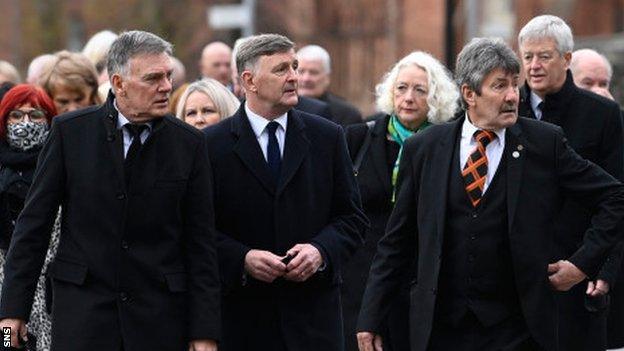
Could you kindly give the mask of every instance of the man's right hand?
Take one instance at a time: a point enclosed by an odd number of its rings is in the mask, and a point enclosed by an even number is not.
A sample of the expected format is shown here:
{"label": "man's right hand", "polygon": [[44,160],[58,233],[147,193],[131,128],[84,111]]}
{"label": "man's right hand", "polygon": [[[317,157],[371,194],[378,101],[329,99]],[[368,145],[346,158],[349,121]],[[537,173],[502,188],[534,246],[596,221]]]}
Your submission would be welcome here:
{"label": "man's right hand", "polygon": [[382,340],[381,336],[370,332],[358,332],[357,335],[358,345],[359,351],[383,351],[382,344]]}
{"label": "man's right hand", "polygon": [[27,330],[25,321],[18,319],[14,319],[8,318],[6,319],[0,320],[0,330],[3,330],[8,327],[11,328],[11,347],[17,348],[21,346],[18,340],[18,335],[21,335],[21,338],[25,341],[27,341]]}
{"label": "man's right hand", "polygon": [[261,281],[269,283],[282,276],[286,273],[286,265],[281,262],[282,257],[275,255],[269,251],[259,250],[255,250],[251,249],[245,256],[245,271],[254,278]]}

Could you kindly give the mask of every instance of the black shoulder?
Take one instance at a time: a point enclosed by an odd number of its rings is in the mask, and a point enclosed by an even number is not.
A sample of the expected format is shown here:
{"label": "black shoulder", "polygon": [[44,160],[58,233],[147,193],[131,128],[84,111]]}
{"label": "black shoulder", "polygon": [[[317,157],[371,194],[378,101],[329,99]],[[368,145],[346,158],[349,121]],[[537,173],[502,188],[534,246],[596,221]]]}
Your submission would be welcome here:
{"label": "black shoulder", "polygon": [[82,117],[92,115],[99,115],[106,114],[106,107],[103,105],[94,105],[58,115],[52,119],[53,123],[60,124],[64,123],[67,121],[74,120],[79,117]]}
{"label": "black shoulder", "polygon": [[201,139],[202,133],[194,127],[179,119],[171,115],[164,116],[163,122],[170,126],[178,131],[183,134],[187,134],[193,138]]}

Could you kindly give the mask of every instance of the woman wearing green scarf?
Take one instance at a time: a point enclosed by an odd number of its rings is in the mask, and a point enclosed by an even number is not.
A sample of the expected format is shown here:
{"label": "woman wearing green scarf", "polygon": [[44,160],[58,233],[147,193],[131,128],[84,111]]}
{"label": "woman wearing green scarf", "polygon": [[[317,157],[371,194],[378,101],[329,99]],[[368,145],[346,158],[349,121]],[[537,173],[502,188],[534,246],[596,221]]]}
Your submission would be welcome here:
{"label": "woman wearing green scarf", "polygon": [[[402,147],[406,139],[415,134],[420,133],[432,124],[443,123],[452,119],[458,107],[459,92],[448,71],[441,63],[427,53],[416,51],[401,59],[383,78],[381,83],[376,87],[377,106],[381,113],[375,115],[370,123],[351,126],[347,129],[347,139],[357,178],[365,211],[371,223],[371,227],[365,236],[365,245],[358,250],[343,271],[343,310],[347,351],[357,351],[357,346],[355,325],[369,269],[378,241],[384,233],[385,226],[393,207],[393,197],[400,161]],[[404,293],[397,297],[395,305],[391,308],[382,337],[384,350],[396,351],[409,350],[408,316],[409,302],[408,290],[411,272],[406,272]]]}

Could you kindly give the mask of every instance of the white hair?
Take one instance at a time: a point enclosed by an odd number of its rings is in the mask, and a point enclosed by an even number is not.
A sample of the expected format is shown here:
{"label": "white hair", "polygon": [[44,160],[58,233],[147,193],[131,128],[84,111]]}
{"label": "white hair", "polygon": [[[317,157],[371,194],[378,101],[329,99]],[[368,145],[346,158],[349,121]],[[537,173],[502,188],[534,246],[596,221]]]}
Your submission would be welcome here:
{"label": "white hair", "polygon": [[329,53],[322,47],[317,45],[308,45],[303,47],[297,52],[297,56],[299,60],[303,59],[310,60],[320,60],[324,69],[327,74],[331,73],[331,61]]}
{"label": "white hair", "polygon": [[574,44],[573,35],[569,26],[559,17],[551,15],[543,15],[532,18],[521,30],[518,35],[518,45],[521,46],[523,42],[538,39],[548,38],[552,39],[556,42],[558,51],[562,55],[573,50]]}
{"label": "white hair", "polygon": [[106,69],[106,63],[108,52],[113,42],[117,39],[118,35],[109,30],[104,30],[93,35],[85,45],[82,52],[93,64],[96,68],[98,74],[102,72],[105,67]]}
{"label": "white hair", "polygon": [[44,54],[34,58],[29,65],[27,71],[27,75],[26,82],[29,84],[35,84],[39,81],[39,77],[43,68],[50,62],[56,59],[55,55],[51,54]]}
{"label": "white hair", "polygon": [[19,73],[15,67],[10,63],[6,61],[2,60],[0,60],[0,74],[4,75],[7,79],[7,81],[8,81],[14,84],[18,84],[21,83],[21,78]]}
{"label": "white hair", "polygon": [[385,74],[381,82],[376,87],[376,104],[379,110],[385,113],[390,114],[394,113],[394,88],[399,72],[404,68],[408,66],[415,66],[424,70],[427,74],[429,90],[427,100],[429,110],[427,116],[428,121],[435,124],[439,124],[448,121],[453,118],[458,109],[459,91],[456,85],[453,81],[449,72],[439,61],[429,54],[421,51],[415,51],[406,56],[396,63],[389,72]]}

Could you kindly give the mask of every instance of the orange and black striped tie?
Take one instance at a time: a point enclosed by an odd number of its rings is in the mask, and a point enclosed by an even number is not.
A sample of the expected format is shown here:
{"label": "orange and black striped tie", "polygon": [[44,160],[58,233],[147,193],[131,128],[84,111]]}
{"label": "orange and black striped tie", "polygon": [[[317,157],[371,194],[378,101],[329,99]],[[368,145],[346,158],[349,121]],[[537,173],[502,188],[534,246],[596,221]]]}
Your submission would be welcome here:
{"label": "orange and black striped tie", "polygon": [[477,143],[476,148],[471,152],[462,171],[462,176],[464,180],[466,190],[473,206],[477,207],[482,198],[488,169],[488,162],[486,154],[486,148],[489,143],[496,138],[496,134],[492,132],[483,130],[479,130],[475,132],[474,137]]}

